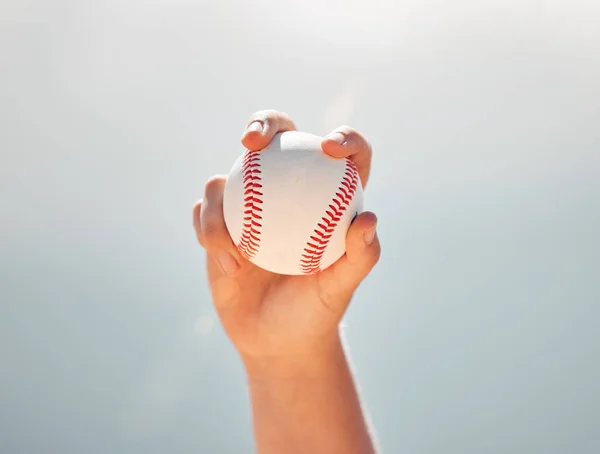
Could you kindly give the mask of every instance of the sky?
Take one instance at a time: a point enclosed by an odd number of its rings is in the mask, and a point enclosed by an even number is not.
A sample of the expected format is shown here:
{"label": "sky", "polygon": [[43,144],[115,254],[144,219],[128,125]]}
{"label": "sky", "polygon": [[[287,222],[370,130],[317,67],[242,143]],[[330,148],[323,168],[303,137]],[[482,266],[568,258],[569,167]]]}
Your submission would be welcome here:
{"label": "sky", "polygon": [[338,125],[349,124],[368,136],[375,153],[364,206],[378,215],[383,258],[358,291],[342,325],[361,396],[384,454],[599,453],[600,384],[600,278],[600,5],[593,1],[373,1],[110,0],[0,1],[0,435],[1,453],[253,453],[249,402],[242,368],[213,311],[205,278],[204,257],[191,228],[191,210],[209,176],[227,173],[242,150],[239,140],[248,117],[256,110],[272,108],[290,113],[300,130],[323,136]]}

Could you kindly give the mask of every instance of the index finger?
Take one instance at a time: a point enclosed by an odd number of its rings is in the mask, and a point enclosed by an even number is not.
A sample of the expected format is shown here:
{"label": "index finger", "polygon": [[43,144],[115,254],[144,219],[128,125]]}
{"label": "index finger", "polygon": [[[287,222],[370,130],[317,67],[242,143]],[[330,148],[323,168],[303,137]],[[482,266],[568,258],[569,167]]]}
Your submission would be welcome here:
{"label": "index finger", "polygon": [[249,119],[245,130],[242,136],[241,141],[245,148],[251,151],[258,151],[266,147],[272,140],[274,136],[278,133],[286,131],[295,131],[296,127],[290,116],[285,113],[274,110],[265,110],[254,113]]}
{"label": "index finger", "polygon": [[368,181],[370,173],[372,157],[372,148],[368,140],[360,133],[354,129],[348,126],[342,126],[337,128],[322,140],[322,148],[325,153],[335,158],[342,158],[349,157],[356,164],[363,188],[365,187]]}

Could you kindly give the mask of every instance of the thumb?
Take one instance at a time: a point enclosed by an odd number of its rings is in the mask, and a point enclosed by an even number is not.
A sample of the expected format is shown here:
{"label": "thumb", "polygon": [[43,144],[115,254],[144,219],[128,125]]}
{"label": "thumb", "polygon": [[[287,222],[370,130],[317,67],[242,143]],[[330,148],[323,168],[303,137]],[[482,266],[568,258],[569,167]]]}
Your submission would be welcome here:
{"label": "thumb", "polygon": [[362,212],[352,223],[346,237],[346,254],[330,267],[322,272],[321,281],[323,288],[323,295],[328,297],[327,304],[341,311],[345,310],[353,293],[379,260],[381,247],[376,233],[377,217],[373,212]]}

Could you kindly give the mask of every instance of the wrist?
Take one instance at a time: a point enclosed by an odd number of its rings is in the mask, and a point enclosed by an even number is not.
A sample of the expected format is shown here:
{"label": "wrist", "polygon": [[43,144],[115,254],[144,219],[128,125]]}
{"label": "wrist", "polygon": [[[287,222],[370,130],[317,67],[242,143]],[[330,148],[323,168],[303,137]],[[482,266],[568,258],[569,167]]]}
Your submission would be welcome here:
{"label": "wrist", "polygon": [[340,365],[344,366],[346,359],[342,341],[337,330],[317,344],[305,350],[273,355],[256,356],[240,355],[250,382],[294,380],[315,380],[324,379],[331,375]]}

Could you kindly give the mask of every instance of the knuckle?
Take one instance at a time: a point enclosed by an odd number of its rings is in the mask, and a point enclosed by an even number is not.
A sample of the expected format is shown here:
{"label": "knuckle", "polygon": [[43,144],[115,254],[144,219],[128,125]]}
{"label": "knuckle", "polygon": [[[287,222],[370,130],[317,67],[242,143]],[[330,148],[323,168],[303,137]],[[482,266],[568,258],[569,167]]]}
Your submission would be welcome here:
{"label": "knuckle", "polygon": [[279,116],[279,123],[280,129],[291,130],[296,130],[297,128],[291,116],[286,113],[280,111]]}
{"label": "knuckle", "polygon": [[255,121],[267,122],[268,121],[273,121],[277,119],[281,113],[273,109],[268,109],[264,110],[261,110],[254,113],[250,116],[248,120],[248,124],[249,124]]}
{"label": "knuckle", "polygon": [[258,111],[251,115],[247,123],[248,125],[256,121],[261,122],[276,132],[281,129],[288,130],[294,130],[296,127],[291,117],[287,113],[273,109],[267,109],[265,110]]}
{"label": "knuckle", "polygon": [[201,236],[204,240],[208,241],[212,241],[216,238],[222,236],[225,230],[225,226],[222,220],[216,216],[208,214],[205,218],[202,223]]}
{"label": "knuckle", "polygon": [[369,140],[361,133],[355,129],[349,126],[345,125],[341,127],[341,131],[346,135],[348,142],[353,144],[357,148],[364,152],[368,153],[369,155],[372,154],[372,146]]}
{"label": "knuckle", "polygon": [[209,178],[205,184],[205,193],[208,194],[214,193],[216,191],[221,189],[226,181],[226,177],[221,175],[215,175],[210,178]]}
{"label": "knuckle", "polygon": [[356,132],[357,131],[353,128],[345,124],[340,126],[335,130],[341,132],[347,135],[354,135]]}

